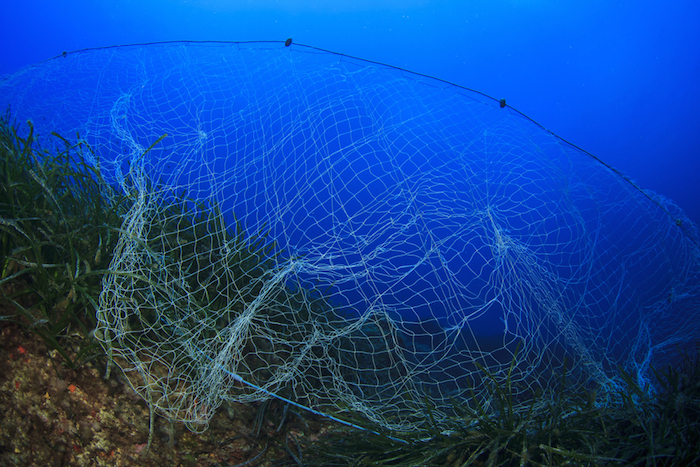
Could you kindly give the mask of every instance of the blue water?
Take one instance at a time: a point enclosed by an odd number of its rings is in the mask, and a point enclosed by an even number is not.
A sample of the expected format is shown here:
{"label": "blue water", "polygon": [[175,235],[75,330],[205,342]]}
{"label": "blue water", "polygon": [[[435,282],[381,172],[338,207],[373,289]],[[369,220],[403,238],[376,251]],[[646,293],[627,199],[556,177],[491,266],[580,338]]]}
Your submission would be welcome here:
{"label": "blue water", "polygon": [[[362,314],[370,310],[395,311],[405,319],[405,330],[407,345],[416,354],[442,346],[435,333],[451,337],[468,321],[474,333],[483,337],[540,334],[548,338],[569,324],[546,325],[565,309],[579,314],[580,336],[565,336],[572,347],[584,340],[591,359],[619,361],[629,354],[640,368],[648,354],[692,338],[697,325],[697,271],[688,241],[673,221],[628,184],[583,153],[554,138],[515,109],[635,180],[638,185],[674,200],[692,220],[700,221],[699,130],[693,108],[700,102],[696,23],[700,9],[694,5],[605,7],[603,3],[565,9],[539,3],[510,2],[496,7],[474,2],[366,2],[274,5],[259,1],[228,3],[109,4],[109,9],[75,2],[68,10],[32,4],[32,34],[8,31],[24,42],[7,42],[0,72],[9,74],[65,51],[118,44],[186,39],[215,40],[294,39],[294,46],[238,55],[226,46],[165,46],[125,48],[70,54],[44,64],[49,72],[24,73],[15,82],[39,129],[76,129],[96,147],[120,161],[122,171],[160,134],[170,134],[151,154],[149,173],[174,186],[189,186],[189,194],[199,198],[213,194],[249,226],[267,226],[281,247],[305,257],[313,267],[299,274],[302,281],[333,283],[337,302]],[[506,100],[509,108],[500,110],[497,101],[395,69],[390,70],[304,49],[304,43],[434,76]],[[511,239],[512,262],[501,263],[491,248],[501,234]],[[142,147],[109,135],[123,126]],[[313,100],[320,83],[328,87],[329,101]],[[225,174],[216,192],[210,174]],[[11,17],[27,16],[12,5]],[[328,102],[326,119],[319,103]]]}
{"label": "blue water", "polygon": [[108,1],[76,0],[66,1],[3,2],[3,43],[0,55],[0,75],[9,74],[65,51],[118,44],[171,40],[282,40],[292,36],[294,41],[426,73],[503,99],[547,128],[623,171],[643,186],[674,200],[696,223],[700,221],[700,123],[696,110],[700,104],[700,3],[693,1],[597,0],[574,2],[463,0],[428,1],[422,0],[314,0]]}

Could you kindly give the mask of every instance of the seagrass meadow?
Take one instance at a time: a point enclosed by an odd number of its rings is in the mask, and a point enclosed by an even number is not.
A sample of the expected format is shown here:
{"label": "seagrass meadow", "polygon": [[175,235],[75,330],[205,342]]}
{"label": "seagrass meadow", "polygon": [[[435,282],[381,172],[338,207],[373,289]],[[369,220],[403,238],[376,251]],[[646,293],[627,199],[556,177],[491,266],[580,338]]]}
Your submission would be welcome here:
{"label": "seagrass meadow", "polygon": [[[109,268],[124,214],[135,201],[132,196],[105,183],[98,167],[86,162],[85,153],[100,153],[84,143],[73,144],[55,134],[53,146],[40,148],[33,139],[30,122],[27,136],[20,137],[8,112],[0,120],[2,245],[1,400],[4,416],[0,426],[0,457],[3,465],[312,465],[459,466],[652,465],[657,466],[692,465],[700,459],[700,355],[697,348],[684,351],[676,365],[657,370],[654,378],[660,390],[654,394],[637,385],[634,375],[625,375],[623,388],[601,404],[594,384],[573,386],[567,383],[568,368],[562,369],[555,389],[528,391],[510,378],[516,359],[504,375],[495,375],[482,366],[482,381],[491,396],[488,404],[454,402],[454,414],[446,423],[429,423],[413,433],[392,433],[349,411],[338,411],[344,419],[380,433],[372,434],[333,422],[277,399],[246,403],[223,403],[212,416],[208,429],[199,435],[150,411],[143,394],[138,395],[119,370],[104,378],[110,363],[108,352],[95,340],[96,317],[102,281]],[[265,261],[274,247],[262,233],[249,236],[238,222],[230,232],[231,239],[239,243],[237,264],[249,264],[228,277],[242,290],[266,269]],[[221,224],[216,210],[187,204],[173,197],[159,230],[169,232],[168,222],[175,222],[182,236],[183,225],[203,225],[187,216],[208,216],[208,222]],[[192,239],[178,244],[180,267],[197,248],[197,231],[190,230]],[[211,276],[210,265],[198,264],[196,284]],[[153,315],[144,312],[143,323],[130,322],[132,328],[153,328]],[[434,406],[428,398],[420,402],[429,420]],[[166,232],[163,249],[176,239]],[[143,339],[162,339],[152,332]],[[215,251],[210,239],[205,248]],[[219,282],[216,287],[231,287]]]}

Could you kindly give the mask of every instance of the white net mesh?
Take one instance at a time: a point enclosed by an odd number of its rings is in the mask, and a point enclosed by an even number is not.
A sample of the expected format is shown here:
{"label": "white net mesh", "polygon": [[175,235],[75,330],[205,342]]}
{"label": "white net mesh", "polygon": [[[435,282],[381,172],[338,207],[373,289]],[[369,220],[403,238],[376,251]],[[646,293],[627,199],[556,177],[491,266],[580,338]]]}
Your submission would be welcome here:
{"label": "white net mesh", "polygon": [[[662,363],[669,353],[698,335],[699,258],[695,228],[670,201],[641,190],[599,161],[556,137],[512,109],[478,93],[412,73],[302,46],[276,43],[222,44],[175,43],[90,50],[51,59],[1,82],[0,103],[11,103],[15,117],[33,117],[37,128],[81,137],[97,149],[103,176],[131,194],[133,205],[125,218],[100,302],[98,335],[131,384],[161,415],[202,430],[222,400],[249,401],[279,396],[324,413],[358,413],[390,429],[411,430],[425,422],[427,399],[438,424],[462,398],[488,398],[479,364],[496,376],[507,371],[519,345],[513,379],[529,389],[556,386],[566,357],[572,383],[598,385],[602,394],[618,385],[618,365],[645,381],[651,364]],[[168,136],[146,151],[165,132]]]}

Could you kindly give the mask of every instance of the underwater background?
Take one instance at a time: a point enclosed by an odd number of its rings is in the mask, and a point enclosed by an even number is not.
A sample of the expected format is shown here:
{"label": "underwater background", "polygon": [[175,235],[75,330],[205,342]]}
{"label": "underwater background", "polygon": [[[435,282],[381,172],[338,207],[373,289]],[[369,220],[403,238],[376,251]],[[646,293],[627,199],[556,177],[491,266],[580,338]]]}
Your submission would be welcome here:
{"label": "underwater background", "polygon": [[[56,466],[101,455],[106,461],[152,455],[203,463],[205,437],[191,438],[184,429],[218,439],[248,439],[215,452],[230,464],[253,462],[276,442],[279,455],[301,464],[302,440],[289,450],[289,435],[317,439],[331,419],[365,431],[389,433],[381,454],[410,440],[481,443],[479,448],[456,446],[410,465],[471,465],[471,459],[544,459],[617,460],[672,458],[685,448],[688,464],[700,460],[699,444],[686,441],[700,430],[700,348],[700,268],[697,104],[699,100],[698,6],[688,3],[607,3],[364,1],[349,2],[74,2],[6,6],[8,39],[0,56],[0,256],[2,263],[0,407],[9,414],[0,429],[0,465],[11,457],[21,466],[39,450],[61,459]],[[114,438],[140,409],[111,412],[109,397],[142,405],[138,437]],[[650,444],[630,448],[633,415]],[[309,426],[289,415],[298,409],[328,418]],[[15,440],[9,437],[26,412],[36,415]],[[49,375],[47,356],[65,363]],[[81,397],[83,418],[70,415]],[[120,420],[108,430],[98,423],[116,417]]]}
{"label": "underwater background", "polygon": [[692,1],[578,1],[510,0],[502,1],[340,0],[82,1],[3,2],[4,37],[0,55],[0,77],[67,51],[111,45],[174,40],[284,40],[291,36],[296,43],[306,44],[423,73],[503,99],[551,131],[622,171],[642,186],[672,199],[696,223],[700,221],[700,123],[695,109],[700,105],[700,4]]}

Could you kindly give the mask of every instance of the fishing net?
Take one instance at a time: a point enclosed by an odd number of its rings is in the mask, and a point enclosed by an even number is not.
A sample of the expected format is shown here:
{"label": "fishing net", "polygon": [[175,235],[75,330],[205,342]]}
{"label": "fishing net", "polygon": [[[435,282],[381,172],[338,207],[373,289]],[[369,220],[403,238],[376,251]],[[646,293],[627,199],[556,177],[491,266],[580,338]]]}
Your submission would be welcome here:
{"label": "fishing net", "polygon": [[477,92],[425,76],[300,45],[257,43],[169,43],[87,50],[63,55],[26,69],[0,83],[0,97],[18,119],[32,117],[38,132],[75,136],[95,149],[94,163],[111,186],[130,200],[100,299],[96,334],[135,390],[162,416],[185,423],[201,431],[222,401],[247,402],[279,397],[321,413],[366,420],[391,430],[416,430],[431,416],[438,424],[452,413],[453,404],[476,398],[488,405],[490,393],[483,379],[509,377],[522,392],[556,387],[566,364],[569,383],[595,386],[602,395],[619,388],[619,367],[646,383],[651,368],[698,335],[699,253],[695,227],[671,201],[645,190],[590,155],[551,134],[515,110]]}

